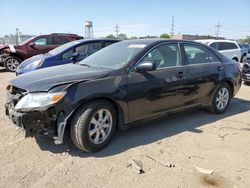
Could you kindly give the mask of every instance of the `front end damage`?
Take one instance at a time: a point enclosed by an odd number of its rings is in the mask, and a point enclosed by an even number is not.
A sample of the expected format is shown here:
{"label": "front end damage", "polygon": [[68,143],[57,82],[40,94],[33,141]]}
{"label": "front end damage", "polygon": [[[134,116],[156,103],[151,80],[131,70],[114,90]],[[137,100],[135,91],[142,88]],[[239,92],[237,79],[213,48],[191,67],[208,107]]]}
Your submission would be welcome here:
{"label": "front end damage", "polygon": [[243,66],[242,73],[242,77],[243,81],[248,82],[250,82],[250,61],[246,62],[245,62]]}
{"label": "front end damage", "polygon": [[4,65],[4,63],[5,59],[10,55],[3,50],[5,49],[0,49],[0,66],[3,67]]}
{"label": "front end damage", "polygon": [[18,102],[27,94],[27,91],[16,87],[8,85],[8,89],[7,96],[7,102],[5,105],[5,113],[15,125],[21,128],[25,131],[25,137],[32,137],[37,135],[41,135],[54,138],[57,145],[63,142],[63,136],[64,130],[67,120],[64,116],[63,112],[53,106],[46,108],[36,109],[29,111],[16,110],[15,107]]}

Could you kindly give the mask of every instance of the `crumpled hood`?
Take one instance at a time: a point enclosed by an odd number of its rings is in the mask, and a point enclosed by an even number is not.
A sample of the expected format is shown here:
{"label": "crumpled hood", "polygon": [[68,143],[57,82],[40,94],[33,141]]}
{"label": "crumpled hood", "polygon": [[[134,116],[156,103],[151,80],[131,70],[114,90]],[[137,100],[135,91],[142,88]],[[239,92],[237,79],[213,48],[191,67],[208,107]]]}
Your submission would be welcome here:
{"label": "crumpled hood", "polygon": [[23,89],[28,90],[26,91],[30,92],[49,91],[51,88],[60,84],[72,83],[80,81],[84,81],[96,79],[105,77],[106,76],[111,72],[111,69],[106,69],[93,67],[89,67],[76,64],[66,64],[68,65],[64,65],[46,68],[30,72],[19,76],[9,82],[14,86]]}

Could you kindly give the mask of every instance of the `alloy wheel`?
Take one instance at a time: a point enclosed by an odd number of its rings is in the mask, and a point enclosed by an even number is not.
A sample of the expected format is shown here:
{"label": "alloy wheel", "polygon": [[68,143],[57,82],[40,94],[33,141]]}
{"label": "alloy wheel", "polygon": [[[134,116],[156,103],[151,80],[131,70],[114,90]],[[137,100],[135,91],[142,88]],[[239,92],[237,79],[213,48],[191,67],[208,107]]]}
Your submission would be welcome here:
{"label": "alloy wheel", "polygon": [[224,110],[222,109],[226,108],[227,105],[229,100],[229,92],[227,88],[222,88],[218,91],[216,99],[216,105],[219,110]]}
{"label": "alloy wheel", "polygon": [[106,140],[109,136],[110,135],[113,124],[112,120],[112,116],[110,111],[106,109],[100,109],[92,116],[89,127],[89,131],[88,132],[90,140],[95,144],[100,144],[106,141]]}
{"label": "alloy wheel", "polygon": [[14,72],[15,70],[16,72],[17,67],[18,69],[19,63],[16,59],[12,58],[11,58],[6,61],[6,65],[9,70]]}

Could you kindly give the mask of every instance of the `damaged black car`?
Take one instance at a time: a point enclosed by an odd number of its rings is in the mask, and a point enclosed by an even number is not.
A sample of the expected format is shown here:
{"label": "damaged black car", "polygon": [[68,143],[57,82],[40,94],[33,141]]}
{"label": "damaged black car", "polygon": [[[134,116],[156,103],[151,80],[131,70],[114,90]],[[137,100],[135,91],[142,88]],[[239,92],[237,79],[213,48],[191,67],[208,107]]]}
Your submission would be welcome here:
{"label": "damaged black car", "polygon": [[47,68],[22,75],[12,80],[7,88],[8,98],[6,105],[6,113],[15,124],[25,130],[27,136],[41,135],[54,137],[57,143],[62,143],[66,128],[70,131],[71,139],[78,148],[85,151],[95,152],[107,145],[117,129],[124,130],[133,125],[187,109],[200,107],[205,108],[214,113],[224,113],[229,106],[231,98],[239,91],[241,84],[241,76],[240,67],[238,63],[227,58],[211,48],[202,44],[188,41],[176,40],[144,39],[146,40],[131,40],[120,42],[105,48],[90,56],[79,63]]}

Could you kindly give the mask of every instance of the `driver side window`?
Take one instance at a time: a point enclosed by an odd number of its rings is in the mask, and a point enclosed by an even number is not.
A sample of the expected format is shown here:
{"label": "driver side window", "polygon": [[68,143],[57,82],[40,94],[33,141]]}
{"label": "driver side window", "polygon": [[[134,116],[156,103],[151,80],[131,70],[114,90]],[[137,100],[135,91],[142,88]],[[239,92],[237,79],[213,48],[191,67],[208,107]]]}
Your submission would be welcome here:
{"label": "driver side window", "polygon": [[45,38],[40,38],[36,40],[33,42],[35,45],[42,46],[48,45],[47,38],[43,37]]}
{"label": "driver side window", "polygon": [[67,51],[63,53],[62,58],[62,59],[66,60],[64,59],[70,59],[70,58],[74,52],[74,50],[72,49],[68,50]]}
{"label": "driver side window", "polygon": [[155,48],[147,54],[146,55],[142,60],[142,62],[145,62],[150,61],[156,64],[156,69],[160,69],[163,68],[176,66],[180,65],[180,61],[179,54],[178,45],[176,44],[164,44]]}

